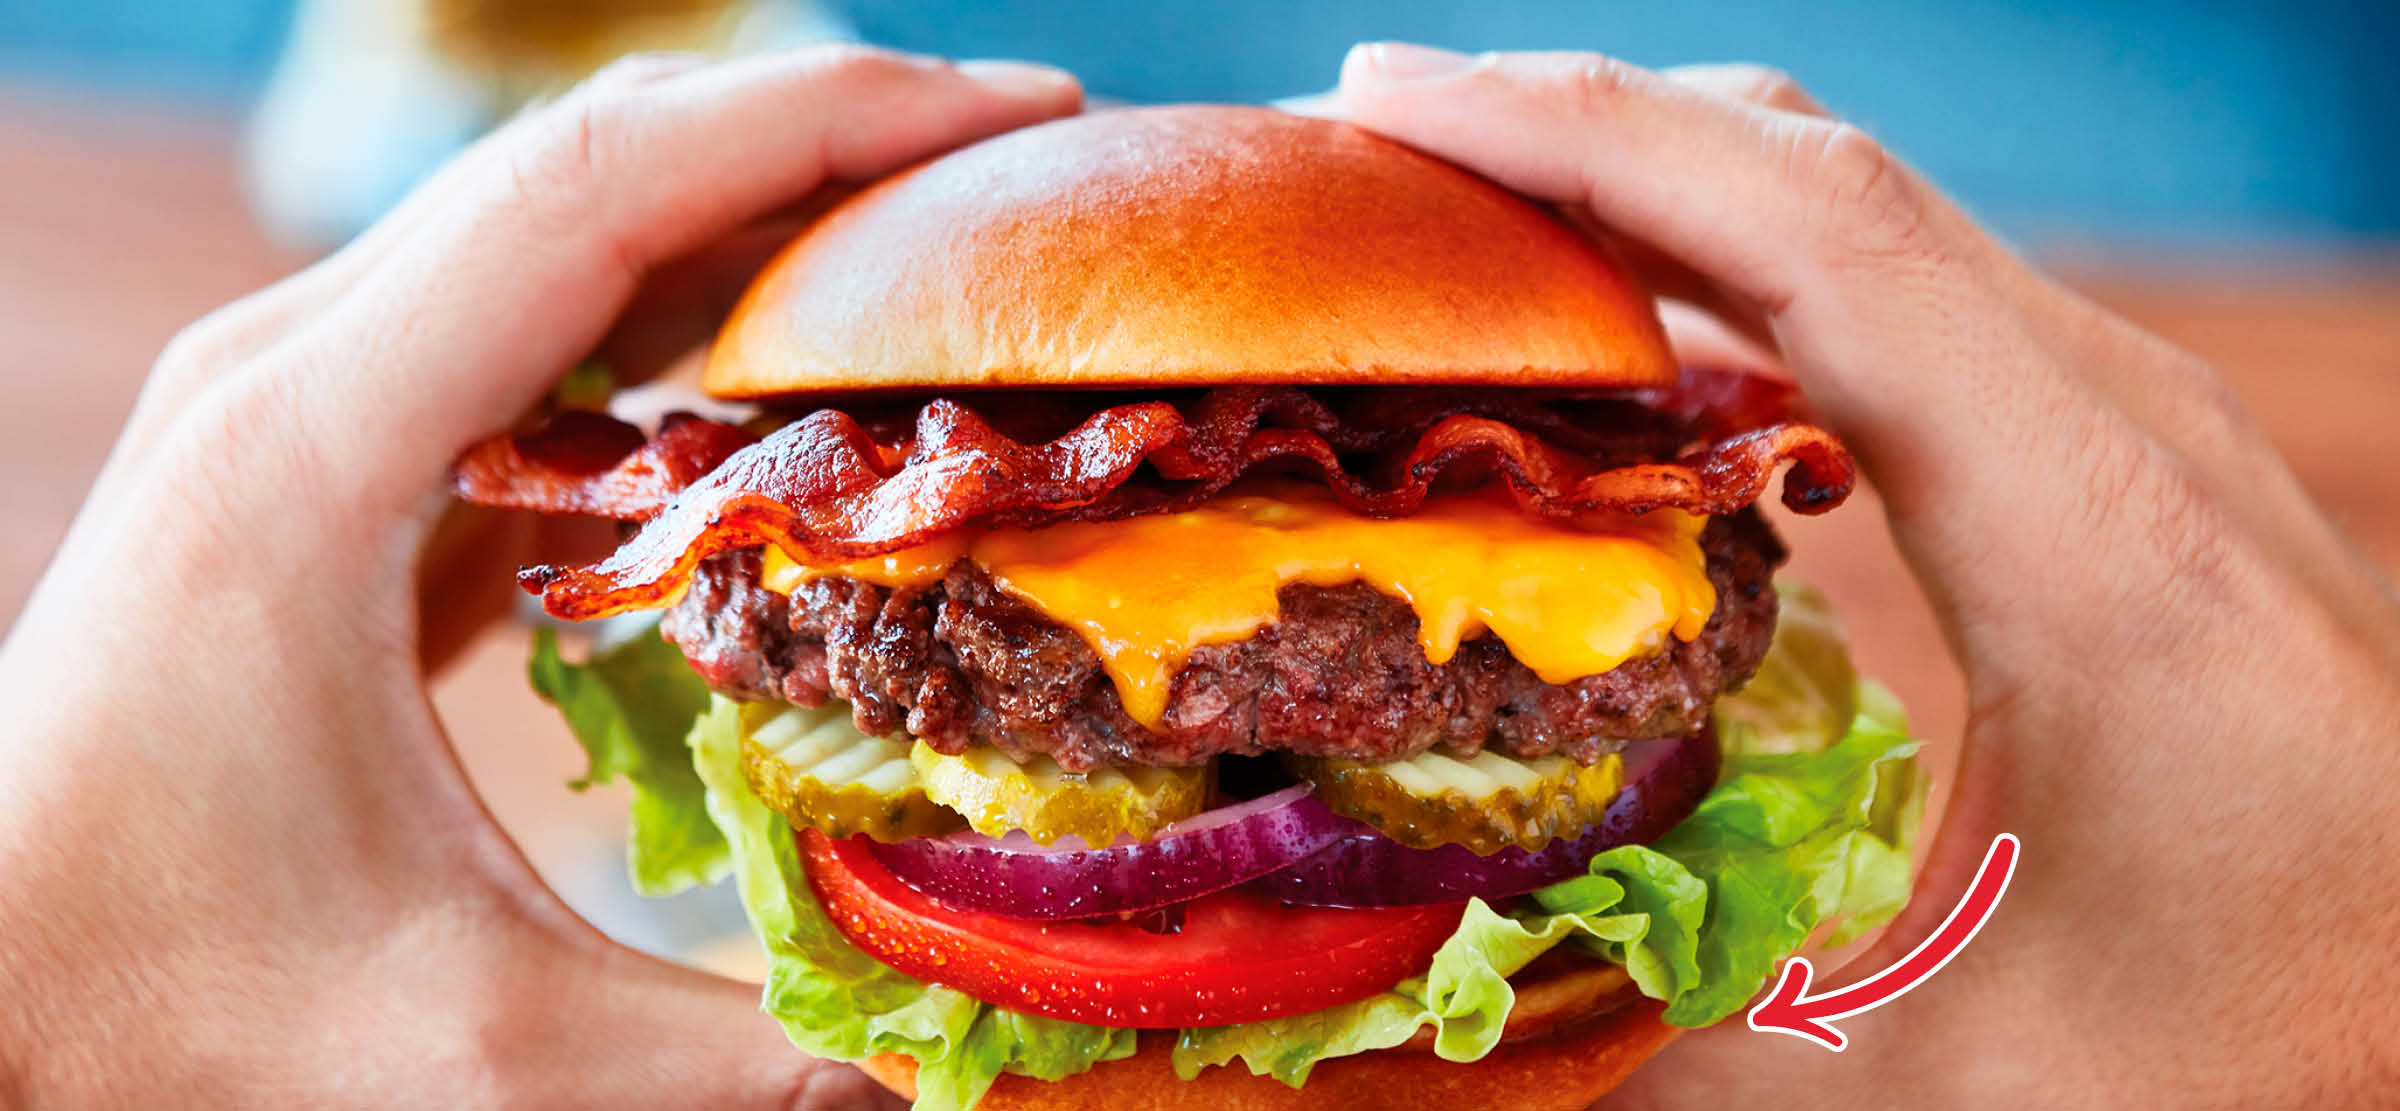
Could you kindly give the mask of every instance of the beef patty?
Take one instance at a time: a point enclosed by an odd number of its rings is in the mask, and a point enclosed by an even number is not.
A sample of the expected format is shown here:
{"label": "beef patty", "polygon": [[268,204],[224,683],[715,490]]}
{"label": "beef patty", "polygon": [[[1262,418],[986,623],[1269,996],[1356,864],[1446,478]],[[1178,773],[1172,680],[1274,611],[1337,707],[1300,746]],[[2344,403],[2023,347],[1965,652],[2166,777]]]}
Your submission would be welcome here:
{"label": "beef patty", "polygon": [[1069,770],[1123,764],[1196,765],[1215,755],[1279,751],[1371,761],[1403,758],[1434,747],[1466,756],[1487,747],[1515,757],[1562,753],[1588,763],[1634,739],[1686,734],[1701,725],[1716,698],[1746,682],[1766,651],[1778,609],[1770,580],[1785,551],[1763,519],[1749,510],[1710,521],[1700,536],[1718,603],[1699,638],[1562,685],[1542,682],[1493,636],[1466,642],[1441,666],[1425,660],[1412,608],[1365,585],[1283,587],[1278,619],[1242,642],[1200,647],[1175,677],[1164,718],[1152,729],[1129,718],[1098,658],[1078,634],[1001,591],[977,566],[962,560],[937,584],[895,590],[836,576],[810,580],[788,598],[761,587],[758,550],[722,554],[705,562],[687,594],[666,616],[664,630],[712,687],[730,696],[818,705],[831,696],[849,700],[857,726],[872,735],[905,731],[950,754],[981,741],[1017,757],[1047,753]]}

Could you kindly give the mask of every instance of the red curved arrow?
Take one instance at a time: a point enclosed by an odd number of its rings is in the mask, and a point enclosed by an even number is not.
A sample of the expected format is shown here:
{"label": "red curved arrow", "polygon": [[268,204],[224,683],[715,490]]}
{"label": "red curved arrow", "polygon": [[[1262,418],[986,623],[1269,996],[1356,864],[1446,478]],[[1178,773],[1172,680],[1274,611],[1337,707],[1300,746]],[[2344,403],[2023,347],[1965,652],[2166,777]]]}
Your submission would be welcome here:
{"label": "red curved arrow", "polygon": [[1814,971],[1808,960],[1801,957],[1788,958],[1774,991],[1747,1013],[1749,1028],[1803,1037],[1837,1053],[1846,1048],[1846,1036],[1825,1023],[1868,1011],[1890,1001],[1921,984],[1955,957],[1986,923],[2012,877],[2020,846],[2014,834],[2000,833],[1990,847],[1966,895],[1934,933],[1893,966],[1848,987],[1812,999],[1805,995]]}

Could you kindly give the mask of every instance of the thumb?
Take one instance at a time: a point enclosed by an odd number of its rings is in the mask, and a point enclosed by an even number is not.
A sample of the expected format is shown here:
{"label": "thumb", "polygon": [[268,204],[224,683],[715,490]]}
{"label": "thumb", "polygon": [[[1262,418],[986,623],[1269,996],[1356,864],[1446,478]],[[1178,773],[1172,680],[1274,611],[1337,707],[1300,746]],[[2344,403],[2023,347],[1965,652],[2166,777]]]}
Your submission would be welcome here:
{"label": "thumb", "polygon": [[759,987],[673,965],[605,941],[586,953],[558,964],[559,990],[535,1004],[547,1008],[547,1030],[526,1048],[517,1103],[540,1106],[766,1108],[782,1111],[860,1111],[907,1108],[907,1103],[852,1066],[810,1057],[787,1042],[776,1021],[761,1012]]}
{"label": "thumb", "polygon": [[[2093,482],[2131,483],[2166,472],[2159,447],[2051,350],[2007,297],[2014,262],[1909,169],[1854,126],[1721,96],[1600,55],[1566,53],[1458,55],[1395,43],[1354,49],[1342,69],[1340,95],[1351,120],[1484,174],[1517,191],[1582,210],[1614,233],[1643,244],[1753,309],[1812,402],[1852,447],[1885,497],[1901,544],[1927,577],[1952,629],[2003,628],[2045,649],[2118,603],[2121,584],[2145,577],[2139,569],[2082,575],[2029,590],[2027,572],[2085,552],[2080,535],[2122,535],[2092,522],[2112,507],[2089,493]],[[2115,547],[2097,557],[2132,562]]]}

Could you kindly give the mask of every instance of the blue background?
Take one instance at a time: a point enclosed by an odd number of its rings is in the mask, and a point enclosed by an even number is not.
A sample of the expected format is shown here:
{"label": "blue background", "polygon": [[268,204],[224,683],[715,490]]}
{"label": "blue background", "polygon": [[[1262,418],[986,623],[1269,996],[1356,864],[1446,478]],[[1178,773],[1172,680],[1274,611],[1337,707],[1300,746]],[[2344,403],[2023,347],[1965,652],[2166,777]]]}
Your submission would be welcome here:
{"label": "blue background", "polygon": [[[1828,104],[1869,127],[2003,229],[2025,236],[2164,244],[2389,239],[2400,232],[2400,70],[2390,55],[2400,36],[2400,4],[2355,0],[2271,3],[2266,0],[2084,0],[2078,3],[1730,3],[1703,5],[1427,0],[1299,4],[1251,0],[1072,0],[1042,4],[854,0],[833,4],[868,40],[954,55],[1011,55],[1057,62],[1081,72],[1095,91],[1130,99],[1260,99],[1323,88],[1347,44],[1365,38],[1406,38],[1466,48],[1550,47],[1599,49],[1646,64],[1750,58],[1785,67]],[[289,0],[0,0],[0,81],[139,96],[238,101],[264,80],[289,18]]]}

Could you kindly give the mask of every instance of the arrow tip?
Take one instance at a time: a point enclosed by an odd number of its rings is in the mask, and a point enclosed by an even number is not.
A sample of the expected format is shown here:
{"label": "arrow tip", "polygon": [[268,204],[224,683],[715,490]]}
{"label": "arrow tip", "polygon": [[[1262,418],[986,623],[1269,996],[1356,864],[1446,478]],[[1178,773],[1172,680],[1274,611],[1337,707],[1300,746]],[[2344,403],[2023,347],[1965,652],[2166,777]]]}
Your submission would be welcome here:
{"label": "arrow tip", "polygon": [[1793,957],[1787,960],[1774,990],[1747,1013],[1747,1025],[1754,1031],[1782,1033],[1811,1041],[1838,1054],[1846,1047],[1846,1038],[1838,1031],[1812,1017],[1803,1007],[1804,997],[1813,977],[1813,969],[1807,958]]}

